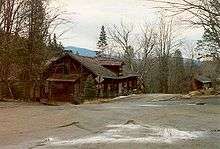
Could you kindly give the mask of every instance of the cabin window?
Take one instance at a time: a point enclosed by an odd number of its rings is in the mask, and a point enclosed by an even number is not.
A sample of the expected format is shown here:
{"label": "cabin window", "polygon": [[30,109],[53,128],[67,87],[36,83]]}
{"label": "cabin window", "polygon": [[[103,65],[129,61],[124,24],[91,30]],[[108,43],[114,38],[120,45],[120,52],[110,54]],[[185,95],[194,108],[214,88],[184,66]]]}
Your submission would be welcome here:
{"label": "cabin window", "polygon": [[55,71],[56,74],[62,74],[64,71],[63,67],[57,67]]}
{"label": "cabin window", "polygon": [[66,65],[59,66],[55,69],[55,73],[58,74],[69,74],[69,69],[68,65],[64,64]]}

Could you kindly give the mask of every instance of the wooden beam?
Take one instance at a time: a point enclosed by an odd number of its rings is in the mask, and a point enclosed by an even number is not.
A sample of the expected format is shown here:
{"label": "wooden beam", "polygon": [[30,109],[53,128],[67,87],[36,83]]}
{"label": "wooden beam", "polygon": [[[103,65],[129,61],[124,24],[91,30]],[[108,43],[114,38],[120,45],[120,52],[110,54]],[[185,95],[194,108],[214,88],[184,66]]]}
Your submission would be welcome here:
{"label": "wooden beam", "polygon": [[52,101],[52,87],[51,89],[52,84],[51,86],[52,82],[49,82],[48,88],[49,90],[49,99],[48,97],[49,101]]}

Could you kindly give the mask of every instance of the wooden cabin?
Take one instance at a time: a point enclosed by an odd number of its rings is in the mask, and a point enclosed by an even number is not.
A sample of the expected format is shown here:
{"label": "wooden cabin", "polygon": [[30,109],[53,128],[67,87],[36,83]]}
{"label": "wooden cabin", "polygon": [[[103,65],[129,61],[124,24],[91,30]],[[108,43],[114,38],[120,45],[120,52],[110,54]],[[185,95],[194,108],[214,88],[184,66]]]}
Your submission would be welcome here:
{"label": "wooden cabin", "polygon": [[193,90],[198,90],[211,88],[212,86],[212,80],[209,78],[205,76],[197,76],[199,77],[195,77],[193,83]]}
{"label": "wooden cabin", "polygon": [[44,74],[44,80],[46,81],[45,86],[42,92],[42,96],[45,98],[49,97],[49,100],[52,100],[64,102],[72,102],[83,95],[84,87],[85,82],[89,76],[93,76],[92,77],[96,83],[97,92],[99,97],[111,97],[121,95],[126,92],[133,90],[137,88],[137,83],[138,75],[134,73],[123,70],[124,62],[116,59],[103,57],[96,57],[94,58],[81,56],[68,53],[61,57],[53,60],[49,64],[48,68]]}

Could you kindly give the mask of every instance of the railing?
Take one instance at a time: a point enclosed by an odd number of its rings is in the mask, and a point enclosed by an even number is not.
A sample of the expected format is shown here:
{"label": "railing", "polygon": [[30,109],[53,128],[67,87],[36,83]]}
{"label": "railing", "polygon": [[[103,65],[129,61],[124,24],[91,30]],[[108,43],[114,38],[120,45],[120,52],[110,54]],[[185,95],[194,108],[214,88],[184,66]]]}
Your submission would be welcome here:
{"label": "railing", "polygon": [[77,74],[72,74],[68,75],[62,74],[52,74],[54,75],[50,76],[51,78],[58,79],[74,79],[79,77],[81,75]]}

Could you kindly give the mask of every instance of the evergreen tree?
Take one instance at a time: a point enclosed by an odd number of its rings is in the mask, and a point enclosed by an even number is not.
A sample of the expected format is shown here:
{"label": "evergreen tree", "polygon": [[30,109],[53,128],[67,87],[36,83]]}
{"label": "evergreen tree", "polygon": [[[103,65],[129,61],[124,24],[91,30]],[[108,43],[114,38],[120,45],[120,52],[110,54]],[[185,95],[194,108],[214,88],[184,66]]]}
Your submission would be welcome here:
{"label": "evergreen tree", "polygon": [[172,85],[173,89],[173,93],[182,93],[184,90],[184,84],[185,72],[184,63],[182,55],[182,52],[180,50],[176,50],[174,54],[174,64],[173,79],[172,77],[173,81],[171,81],[175,84]]}
{"label": "evergreen tree", "polygon": [[45,62],[45,55],[47,51],[46,43],[45,41],[47,37],[48,31],[47,21],[46,16],[46,9],[45,4],[43,0],[28,0],[27,3],[27,8],[26,8],[28,12],[27,16],[28,26],[27,30],[28,30],[27,50],[26,55],[24,55],[24,59],[26,60],[26,64],[25,69],[27,76],[23,79],[27,80],[32,81],[39,77],[39,74],[42,70],[42,63]]}
{"label": "evergreen tree", "polygon": [[100,53],[103,54],[108,45],[107,41],[107,37],[106,33],[105,28],[103,25],[101,28],[101,31],[97,45],[97,47],[100,51],[101,49]]}
{"label": "evergreen tree", "polygon": [[207,29],[204,33],[204,34],[201,40],[198,40],[197,45],[197,49],[201,57],[200,58],[206,57],[211,58],[212,58],[212,60],[215,64],[216,66],[213,65],[214,68],[215,66],[215,71],[213,73],[213,80],[215,80],[218,76],[220,73],[220,47],[219,49],[220,44],[219,41],[220,41],[219,37],[216,36],[216,32],[214,32],[210,29]]}
{"label": "evergreen tree", "polygon": [[95,80],[91,77],[93,76],[89,76],[86,81],[85,83],[84,90],[84,99],[91,100],[95,98],[96,96],[96,87]]}
{"label": "evergreen tree", "polygon": [[54,56],[60,56],[64,54],[64,48],[62,44],[57,42],[57,38],[55,33],[52,40],[51,39],[50,35],[48,41],[48,46],[51,51],[50,51],[53,57]]}
{"label": "evergreen tree", "polygon": [[134,52],[134,48],[132,46],[128,46],[125,51],[124,56],[125,63],[126,63],[129,70],[134,71],[134,64],[135,66],[134,62],[135,56]]}
{"label": "evergreen tree", "polygon": [[220,43],[216,42],[216,39],[214,34],[211,30],[207,29],[204,33],[202,39],[200,40],[198,40],[197,45],[197,49],[201,54],[202,56],[209,57],[213,57],[215,59],[219,59],[220,61],[220,51],[219,44]]}
{"label": "evergreen tree", "polygon": [[158,75],[159,85],[159,92],[162,93],[168,93],[168,78],[170,74],[169,73],[169,66],[168,66],[170,59],[168,54],[164,54],[163,52],[163,55],[159,56],[158,62],[159,64],[158,69],[159,69],[158,73],[159,71]]}

